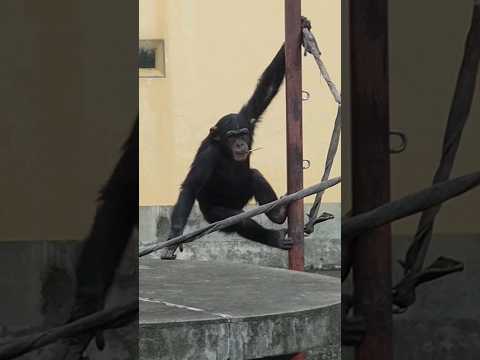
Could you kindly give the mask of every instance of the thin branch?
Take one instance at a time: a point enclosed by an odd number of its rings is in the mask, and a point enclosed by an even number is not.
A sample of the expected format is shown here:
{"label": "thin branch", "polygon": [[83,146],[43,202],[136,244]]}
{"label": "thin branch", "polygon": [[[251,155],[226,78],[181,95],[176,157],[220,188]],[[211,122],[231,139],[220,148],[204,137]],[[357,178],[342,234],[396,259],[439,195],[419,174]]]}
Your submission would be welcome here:
{"label": "thin branch", "polygon": [[275,208],[303,198],[325,190],[337,184],[342,180],[339,176],[330,180],[326,181],[320,183],[292,194],[287,195],[277,200],[257,207],[253,209],[214,223],[185,235],[179,236],[169,240],[151,246],[139,252],[139,257],[142,257],[163,248],[184,243],[191,242],[206,235],[226,228],[247,219],[269,211]]}

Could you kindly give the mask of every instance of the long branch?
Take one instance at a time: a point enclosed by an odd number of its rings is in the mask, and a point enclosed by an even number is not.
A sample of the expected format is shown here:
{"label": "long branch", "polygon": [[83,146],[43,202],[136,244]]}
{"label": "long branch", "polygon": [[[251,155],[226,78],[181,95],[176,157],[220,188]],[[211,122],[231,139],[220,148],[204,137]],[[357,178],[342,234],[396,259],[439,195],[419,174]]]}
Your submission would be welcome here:
{"label": "long branch", "polygon": [[176,237],[167,241],[158,243],[140,251],[139,257],[142,257],[163,248],[184,243],[191,242],[210,233],[218,231],[240,222],[244,220],[261,214],[269,211],[275,208],[303,198],[325,190],[337,184],[341,181],[340,176],[326,181],[325,181],[292,194],[287,195],[277,200],[257,207],[253,209],[214,223],[192,232],[188,234]]}

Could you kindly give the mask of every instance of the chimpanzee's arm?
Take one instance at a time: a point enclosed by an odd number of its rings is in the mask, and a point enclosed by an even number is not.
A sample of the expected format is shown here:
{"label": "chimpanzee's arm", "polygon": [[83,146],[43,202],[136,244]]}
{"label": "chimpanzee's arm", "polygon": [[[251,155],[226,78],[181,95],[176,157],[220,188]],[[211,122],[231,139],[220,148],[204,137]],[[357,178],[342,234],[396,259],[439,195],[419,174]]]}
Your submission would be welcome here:
{"label": "chimpanzee's arm", "polygon": [[282,45],[272,61],[264,71],[259,80],[256,88],[253,94],[246,104],[241,108],[240,113],[248,119],[255,119],[255,123],[261,116],[277,93],[282,83],[285,73],[285,64],[284,45]]}
{"label": "chimpanzee's arm", "polygon": [[208,146],[207,148],[199,152],[192,164],[188,174],[182,185],[181,191],[172,213],[171,218],[171,227],[169,237],[170,238],[181,235],[188,219],[196,197],[213,172],[218,156],[217,150],[211,146]]}
{"label": "chimpanzee's arm", "polygon": [[[241,115],[250,120],[254,119],[253,126],[257,122],[279,90],[285,75],[285,50],[283,44],[272,61],[264,71],[259,80],[256,88],[252,96],[240,111]],[[310,29],[311,25],[308,19],[302,16],[302,28],[306,28]]]}

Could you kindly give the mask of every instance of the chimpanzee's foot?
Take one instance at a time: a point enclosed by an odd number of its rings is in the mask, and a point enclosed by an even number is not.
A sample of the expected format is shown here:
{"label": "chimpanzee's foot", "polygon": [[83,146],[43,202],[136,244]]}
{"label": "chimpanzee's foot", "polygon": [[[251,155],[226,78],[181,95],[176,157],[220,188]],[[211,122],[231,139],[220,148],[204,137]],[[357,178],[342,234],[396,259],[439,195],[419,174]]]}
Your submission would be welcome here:
{"label": "chimpanzee's foot", "polygon": [[278,230],[272,230],[270,238],[267,245],[284,250],[290,250],[293,245],[293,241],[289,238],[288,237],[288,230],[286,229],[282,229]]}
{"label": "chimpanzee's foot", "polygon": [[177,245],[174,245],[163,249],[162,251],[161,258],[163,260],[174,260],[176,259],[176,255],[175,253],[177,249]]}

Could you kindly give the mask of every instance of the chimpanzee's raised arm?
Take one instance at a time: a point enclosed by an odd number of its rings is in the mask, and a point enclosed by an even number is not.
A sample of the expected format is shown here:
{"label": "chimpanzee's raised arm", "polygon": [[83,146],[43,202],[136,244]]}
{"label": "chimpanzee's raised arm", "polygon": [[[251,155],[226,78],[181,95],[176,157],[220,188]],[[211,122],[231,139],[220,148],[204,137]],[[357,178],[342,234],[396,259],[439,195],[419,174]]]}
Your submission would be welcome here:
{"label": "chimpanzee's raised arm", "polygon": [[282,83],[285,73],[285,64],[284,45],[282,45],[272,61],[264,71],[260,78],[253,94],[246,104],[240,109],[240,114],[244,117],[250,120],[255,119],[253,123],[254,124],[258,121],[261,116],[277,93]]}
{"label": "chimpanzee's raised arm", "polygon": [[[272,61],[264,71],[259,80],[256,88],[253,94],[246,104],[240,109],[240,114],[247,119],[251,121],[254,126],[258,121],[277,93],[282,83],[285,73],[285,53],[284,44],[283,44]],[[311,23],[307,18],[302,16],[301,23],[302,28],[306,28],[311,29]]]}

